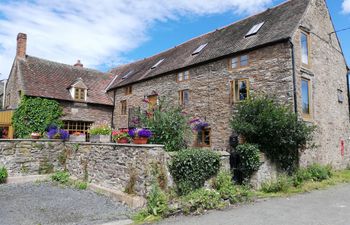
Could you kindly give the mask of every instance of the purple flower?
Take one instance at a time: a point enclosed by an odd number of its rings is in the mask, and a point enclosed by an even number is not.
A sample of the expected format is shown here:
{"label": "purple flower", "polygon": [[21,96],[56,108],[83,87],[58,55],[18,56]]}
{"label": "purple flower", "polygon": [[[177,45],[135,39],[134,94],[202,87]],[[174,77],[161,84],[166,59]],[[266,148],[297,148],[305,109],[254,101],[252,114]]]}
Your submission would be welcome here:
{"label": "purple flower", "polygon": [[48,130],[47,135],[49,139],[53,139],[58,132],[58,129],[56,128],[52,128]]}
{"label": "purple flower", "polygon": [[195,123],[200,122],[200,119],[196,118],[196,119],[189,120],[191,121],[188,123],[192,124]]}
{"label": "purple flower", "polygon": [[136,129],[130,129],[128,132],[128,133],[130,136],[130,137],[134,138],[135,136]]}
{"label": "purple flower", "polygon": [[59,131],[60,135],[60,139],[64,140],[68,140],[69,138],[69,132],[65,130],[60,129],[62,130]]}
{"label": "purple flower", "polygon": [[150,138],[152,136],[152,132],[150,130],[146,129],[141,129],[139,130],[138,131],[138,136],[141,137]]}

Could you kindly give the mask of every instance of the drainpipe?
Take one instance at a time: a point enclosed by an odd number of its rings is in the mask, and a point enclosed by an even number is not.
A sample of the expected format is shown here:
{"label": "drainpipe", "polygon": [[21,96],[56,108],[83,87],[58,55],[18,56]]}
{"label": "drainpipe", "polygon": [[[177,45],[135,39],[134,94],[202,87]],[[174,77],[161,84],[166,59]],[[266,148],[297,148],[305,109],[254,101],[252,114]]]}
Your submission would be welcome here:
{"label": "drainpipe", "polygon": [[114,89],[113,94],[113,107],[112,111],[111,124],[111,128],[115,128],[114,125],[114,117],[115,103],[115,96],[116,92]]}
{"label": "drainpipe", "polygon": [[293,72],[292,70],[293,76],[293,88],[294,104],[294,112],[298,115],[297,99],[296,82],[296,75],[295,60],[295,56],[294,52],[295,50],[293,42],[291,38],[289,38],[289,43],[291,44],[292,56],[292,64],[293,70],[292,68]]}

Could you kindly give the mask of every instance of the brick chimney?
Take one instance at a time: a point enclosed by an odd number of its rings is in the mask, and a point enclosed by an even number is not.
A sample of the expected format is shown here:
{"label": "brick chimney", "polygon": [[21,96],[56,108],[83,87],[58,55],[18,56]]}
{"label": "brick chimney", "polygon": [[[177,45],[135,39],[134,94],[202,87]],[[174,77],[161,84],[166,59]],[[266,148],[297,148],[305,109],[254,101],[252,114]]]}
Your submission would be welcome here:
{"label": "brick chimney", "polygon": [[78,61],[73,65],[76,67],[83,67],[83,65],[80,60],[76,60]]}
{"label": "brick chimney", "polygon": [[27,37],[27,35],[23,33],[18,33],[17,38],[17,47],[16,56],[21,58],[25,58],[26,54]]}

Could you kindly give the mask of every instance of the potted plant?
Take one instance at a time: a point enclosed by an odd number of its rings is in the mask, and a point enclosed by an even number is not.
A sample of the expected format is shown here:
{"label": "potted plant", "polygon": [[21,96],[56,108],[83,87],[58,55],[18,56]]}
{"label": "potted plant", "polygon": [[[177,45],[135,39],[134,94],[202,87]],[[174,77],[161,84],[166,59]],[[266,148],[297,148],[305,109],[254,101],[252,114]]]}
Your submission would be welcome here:
{"label": "potted plant", "polygon": [[114,130],[112,133],[112,140],[117,142],[118,143],[129,143],[130,139],[130,136],[127,129],[124,129],[120,130]]}
{"label": "potted plant", "polygon": [[63,129],[58,128],[58,127],[53,126],[48,129],[47,135],[49,139],[60,139],[65,141],[69,139],[69,132]]}
{"label": "potted plant", "polygon": [[85,142],[86,140],[86,135],[83,133],[79,132],[75,132],[71,134],[69,138],[69,141],[74,142]]}
{"label": "potted plant", "polygon": [[90,135],[90,142],[95,143],[106,143],[110,142],[110,138],[111,132],[112,130],[108,124],[104,123],[105,124],[96,124],[92,125],[89,131]]}
{"label": "potted plant", "polygon": [[39,134],[41,133],[36,132],[32,132],[31,134],[31,138],[34,139],[39,139],[41,135]]}
{"label": "potted plant", "polygon": [[148,140],[152,135],[152,133],[149,129],[145,128],[140,128],[138,129],[132,129],[128,132],[131,138],[133,138],[133,143],[136,144],[147,144]]}

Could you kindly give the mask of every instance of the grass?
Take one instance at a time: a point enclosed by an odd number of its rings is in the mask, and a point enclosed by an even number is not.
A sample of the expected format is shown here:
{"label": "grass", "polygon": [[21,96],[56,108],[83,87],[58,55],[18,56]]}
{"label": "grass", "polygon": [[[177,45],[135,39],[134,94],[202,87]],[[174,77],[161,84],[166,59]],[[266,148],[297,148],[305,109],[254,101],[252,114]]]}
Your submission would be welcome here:
{"label": "grass", "polygon": [[62,185],[72,187],[76,189],[83,190],[87,189],[88,184],[86,182],[78,180],[75,180],[71,179],[68,172],[60,171],[57,172],[51,176],[51,180],[56,183]]}
{"label": "grass", "polygon": [[272,193],[268,193],[261,191],[257,191],[256,193],[256,197],[260,198],[281,197],[292,196],[290,195],[308,192],[310,192],[314,190],[322,190],[338,184],[346,183],[350,183],[350,170],[343,170],[341,171],[335,171],[333,172],[333,176],[325,180],[317,182],[315,181],[305,181],[304,183],[297,187],[291,186],[287,189],[283,191],[279,192]]}

